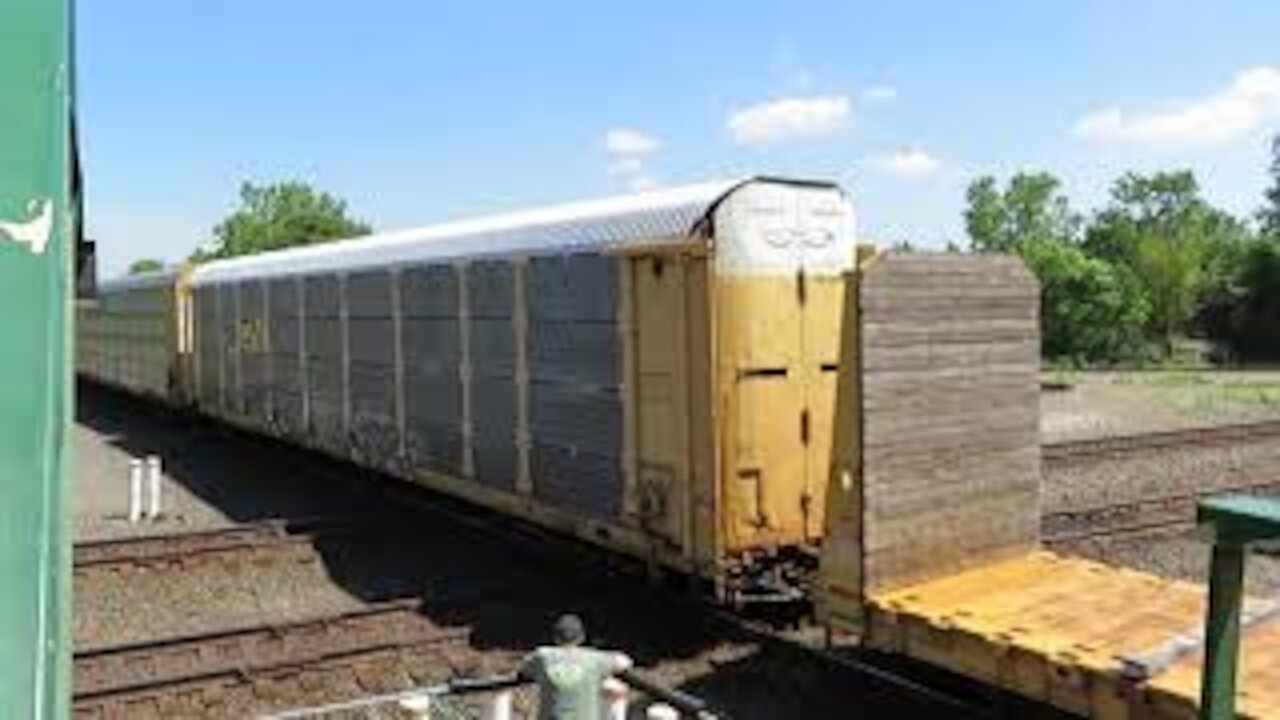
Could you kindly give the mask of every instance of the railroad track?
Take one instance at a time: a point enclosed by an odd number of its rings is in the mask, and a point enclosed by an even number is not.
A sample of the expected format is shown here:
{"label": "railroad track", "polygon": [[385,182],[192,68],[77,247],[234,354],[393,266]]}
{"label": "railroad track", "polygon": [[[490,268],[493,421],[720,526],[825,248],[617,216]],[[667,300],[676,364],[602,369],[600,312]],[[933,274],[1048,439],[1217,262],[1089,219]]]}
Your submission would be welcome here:
{"label": "railroad track", "polygon": [[81,579],[97,573],[116,573],[140,569],[187,568],[204,563],[219,562],[245,562],[270,556],[274,561],[289,558],[305,561],[316,558],[314,545],[318,538],[354,532],[357,526],[348,522],[317,520],[269,520],[207,530],[81,542],[74,544],[73,563],[75,575]]}
{"label": "railroad track", "polygon": [[[152,717],[203,716],[213,713],[213,708],[248,707],[265,686],[302,682],[333,687],[361,682],[370,665],[393,663],[411,653],[428,664],[435,658],[437,671],[452,666],[448,653],[467,646],[468,630],[434,627],[420,615],[418,602],[390,602],[347,613],[291,622],[79,651],[74,654],[73,706],[76,719],[148,716]],[[278,686],[265,694],[280,694]]]}
{"label": "railroad track", "polygon": [[1048,465],[1090,462],[1117,456],[1191,447],[1209,447],[1235,444],[1275,438],[1280,440],[1280,419],[1256,422],[1130,435],[1051,443],[1042,446],[1042,461]]}
{"label": "railroad track", "polygon": [[1044,542],[1051,547],[1063,547],[1089,540],[1180,531],[1194,525],[1196,507],[1200,501],[1212,496],[1224,494],[1275,495],[1280,494],[1280,481],[1272,483],[1212,487],[1198,492],[1164,496],[1042,514],[1041,526]]}

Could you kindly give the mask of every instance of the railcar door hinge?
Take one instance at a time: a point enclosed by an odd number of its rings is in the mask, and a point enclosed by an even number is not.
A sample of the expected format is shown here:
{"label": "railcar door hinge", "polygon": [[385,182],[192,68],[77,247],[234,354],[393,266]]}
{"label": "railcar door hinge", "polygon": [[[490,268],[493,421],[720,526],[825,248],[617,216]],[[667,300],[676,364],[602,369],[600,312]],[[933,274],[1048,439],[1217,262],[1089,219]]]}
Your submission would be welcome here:
{"label": "railcar door hinge", "polygon": [[810,411],[806,408],[801,412],[800,419],[800,433],[801,441],[804,446],[808,446],[810,441]]}

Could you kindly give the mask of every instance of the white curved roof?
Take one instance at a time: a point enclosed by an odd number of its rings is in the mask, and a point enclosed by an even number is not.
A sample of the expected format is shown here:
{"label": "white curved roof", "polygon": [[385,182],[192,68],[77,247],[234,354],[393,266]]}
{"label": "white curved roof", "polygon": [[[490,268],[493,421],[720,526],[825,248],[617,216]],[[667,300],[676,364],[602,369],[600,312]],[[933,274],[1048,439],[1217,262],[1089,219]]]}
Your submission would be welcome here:
{"label": "white curved roof", "polygon": [[490,255],[530,254],[592,248],[620,248],[631,244],[681,240],[728,194],[747,183],[811,183],[778,179],[740,178],[564,204],[374,235],[212,262],[199,266],[192,275],[193,284],[201,285],[247,279],[396,265]]}
{"label": "white curved roof", "polygon": [[146,289],[171,285],[175,283],[180,271],[175,268],[165,268],[159,270],[123,276],[109,280],[99,282],[97,289],[99,293],[121,292],[131,290]]}

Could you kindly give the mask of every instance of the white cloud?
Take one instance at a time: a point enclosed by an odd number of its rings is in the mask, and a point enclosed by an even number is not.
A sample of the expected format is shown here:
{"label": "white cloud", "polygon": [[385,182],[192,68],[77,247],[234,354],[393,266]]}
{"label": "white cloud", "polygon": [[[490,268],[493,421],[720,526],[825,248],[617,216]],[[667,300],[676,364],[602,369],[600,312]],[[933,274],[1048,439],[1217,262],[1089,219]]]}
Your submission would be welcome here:
{"label": "white cloud", "polygon": [[811,96],[782,98],[732,112],[727,121],[728,130],[737,142],[748,144],[761,144],[791,137],[823,135],[835,131],[845,124],[850,113],[850,102],[846,96]]}
{"label": "white cloud", "polygon": [[1243,136],[1275,118],[1280,118],[1280,67],[1262,66],[1241,71],[1226,88],[1206,97],[1144,112],[1132,112],[1113,107],[1092,112],[1079,120],[1074,129],[1075,135],[1090,141],[1111,143],[1162,146],[1210,145]]}
{"label": "white cloud", "polygon": [[609,158],[607,169],[608,173],[619,178],[630,190],[637,191],[649,189],[658,185],[655,179],[648,174],[647,162],[662,149],[662,142],[657,138],[642,131],[630,128],[615,128],[607,131],[604,140],[604,146]]}
{"label": "white cloud", "polygon": [[629,128],[615,128],[608,131],[605,136],[605,148],[611,155],[632,157],[637,158],[655,153],[663,147],[661,141],[654,137],[641,131]]}
{"label": "white cloud", "polygon": [[882,169],[896,176],[906,178],[914,178],[928,176],[937,171],[941,165],[940,161],[921,149],[915,148],[906,148],[879,159],[878,164]]}
{"label": "white cloud", "polygon": [[897,98],[897,91],[895,87],[887,85],[878,85],[870,87],[861,93],[860,99],[863,104],[869,106],[881,106],[893,104]]}

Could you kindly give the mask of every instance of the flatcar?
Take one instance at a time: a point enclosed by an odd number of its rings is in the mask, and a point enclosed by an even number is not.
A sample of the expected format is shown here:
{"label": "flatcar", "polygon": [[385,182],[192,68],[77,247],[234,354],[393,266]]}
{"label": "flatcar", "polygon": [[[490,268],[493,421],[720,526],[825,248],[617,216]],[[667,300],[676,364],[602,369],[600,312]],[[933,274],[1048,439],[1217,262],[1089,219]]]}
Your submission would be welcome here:
{"label": "flatcar", "polygon": [[855,263],[854,210],[844,191],[830,183],[760,177],[675,188],[488,217],[238,258],[102,286],[100,305],[81,314],[80,372],[265,434],[315,448],[707,581],[723,599],[735,601],[796,598],[821,536],[839,346],[841,275]]}

